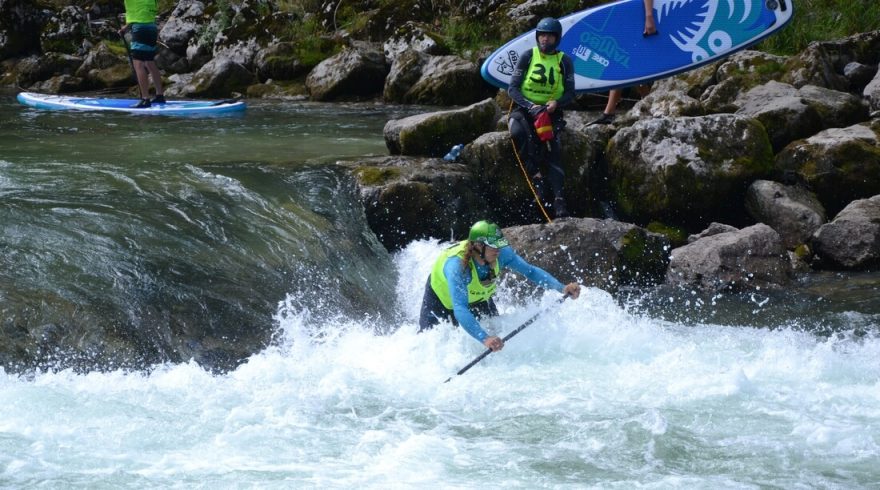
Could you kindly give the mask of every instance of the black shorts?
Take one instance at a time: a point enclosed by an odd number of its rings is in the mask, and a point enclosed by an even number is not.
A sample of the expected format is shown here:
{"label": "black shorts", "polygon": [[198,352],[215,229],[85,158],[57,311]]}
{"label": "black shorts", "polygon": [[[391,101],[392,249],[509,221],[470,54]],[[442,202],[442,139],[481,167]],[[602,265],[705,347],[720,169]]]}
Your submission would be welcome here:
{"label": "black shorts", "polygon": [[[442,321],[447,320],[457,326],[458,322],[454,316],[453,310],[447,309],[439,299],[431,286],[431,281],[429,276],[426,286],[420,313],[419,326],[419,332],[432,329],[436,325]],[[497,316],[498,312],[493,300],[490,297],[488,300],[475,303],[469,305],[469,309],[479,318]]]}
{"label": "black shorts", "polygon": [[142,61],[151,61],[155,59],[156,51],[158,43],[158,30],[155,24],[132,24],[131,31],[131,52],[132,58]]}

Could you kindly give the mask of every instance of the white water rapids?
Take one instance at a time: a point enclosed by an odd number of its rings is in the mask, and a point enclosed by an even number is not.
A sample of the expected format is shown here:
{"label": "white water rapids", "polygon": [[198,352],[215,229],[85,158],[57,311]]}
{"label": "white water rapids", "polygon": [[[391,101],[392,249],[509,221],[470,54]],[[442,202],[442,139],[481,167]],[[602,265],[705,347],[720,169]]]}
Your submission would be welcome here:
{"label": "white water rapids", "polygon": [[586,288],[580,298],[554,306],[559,293],[549,293],[522,306],[503,294],[499,298],[501,316],[486,323],[502,335],[545,308],[550,310],[496,353],[445,385],[443,381],[483,351],[481,346],[462,331],[445,324],[426,334],[416,334],[416,318],[428,267],[442,246],[435,242],[416,242],[395,256],[402,280],[388,298],[399,303],[407,321],[392,335],[374,335],[369,319],[314,320],[317,312],[294,311],[281,304],[277,318],[283,337],[280,346],[256,355],[234,372],[213,376],[193,363],[160,367],[149,373],[114,372],[79,375],[69,371],[21,376],[0,372],[0,487],[9,488],[705,488],[876,488],[880,482],[880,341],[875,335],[819,337],[804,331],[666,322],[629,313],[603,291]]}

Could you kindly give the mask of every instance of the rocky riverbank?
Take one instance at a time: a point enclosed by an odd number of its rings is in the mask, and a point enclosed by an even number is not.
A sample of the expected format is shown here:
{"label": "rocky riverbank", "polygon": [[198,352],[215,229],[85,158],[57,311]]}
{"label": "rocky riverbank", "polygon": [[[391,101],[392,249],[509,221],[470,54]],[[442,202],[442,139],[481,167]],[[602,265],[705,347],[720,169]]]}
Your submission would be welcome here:
{"label": "rocky riverbank", "polygon": [[[815,44],[789,58],[748,50],[697,70],[659,82],[611,126],[590,126],[589,98],[583,96],[567,113],[568,126],[564,133],[567,198],[575,218],[547,224],[533,202],[506,133],[507,96],[484,83],[478,74],[482,52],[456,56],[433,35],[430,24],[366,8],[367,34],[356,38],[337,28],[333,37],[317,40],[336,45],[335,54],[319,61],[307,59],[285,34],[298,13],[279,10],[273,2],[208,3],[182,0],[160,18],[160,65],[167,76],[169,97],[290,97],[326,101],[354,99],[439,106],[437,111],[389,122],[384,131],[390,157],[339,163],[350,167],[358,182],[369,223],[383,244],[392,251],[419,237],[461,235],[475,219],[491,218],[507,226],[514,244],[548,269],[611,289],[624,284],[677,284],[708,290],[785,285],[796,272],[823,269],[874,270],[880,260],[880,30]],[[132,90],[130,67],[115,33],[120,6],[104,1],[49,10],[22,0],[0,4],[3,70],[0,83],[40,92]],[[547,2],[486,2],[467,7],[475,17],[502,23],[511,34],[528,29],[542,15],[558,15]],[[316,22],[331,23],[337,3],[325,1],[320,13],[305,14]],[[458,142],[466,145],[458,162],[438,158]]]}

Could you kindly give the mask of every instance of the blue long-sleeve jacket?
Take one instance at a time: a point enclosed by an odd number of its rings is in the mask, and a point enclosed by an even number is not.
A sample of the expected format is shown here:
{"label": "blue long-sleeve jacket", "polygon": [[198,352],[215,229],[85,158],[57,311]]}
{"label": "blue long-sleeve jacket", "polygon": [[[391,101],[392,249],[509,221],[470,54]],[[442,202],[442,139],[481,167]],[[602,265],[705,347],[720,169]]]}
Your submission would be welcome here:
{"label": "blue long-sleeve jacket", "polygon": [[[452,256],[444,263],[443,272],[449,285],[453,306],[453,312],[456,319],[463,328],[473,337],[481,343],[489,336],[482,328],[468,305],[468,297],[467,286],[471,280],[471,273],[470,268],[462,268],[459,256]],[[562,292],[564,288],[563,284],[547,272],[542,269],[527,262],[509,246],[501,248],[498,258],[500,269],[511,269],[523,275],[531,281],[546,289],[552,289]],[[489,276],[490,265],[481,265],[474,262],[481,281]]]}

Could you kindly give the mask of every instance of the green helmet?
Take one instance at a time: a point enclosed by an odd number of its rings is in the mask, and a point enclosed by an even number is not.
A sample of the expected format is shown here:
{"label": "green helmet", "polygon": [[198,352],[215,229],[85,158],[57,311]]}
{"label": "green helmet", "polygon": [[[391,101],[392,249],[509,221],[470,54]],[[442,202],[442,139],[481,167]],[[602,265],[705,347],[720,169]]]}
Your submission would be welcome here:
{"label": "green helmet", "polygon": [[508,241],[505,239],[501,230],[496,224],[485,220],[482,220],[477,222],[471,227],[468,238],[472,242],[484,243],[488,246],[496,249],[505,247],[509,245]]}

